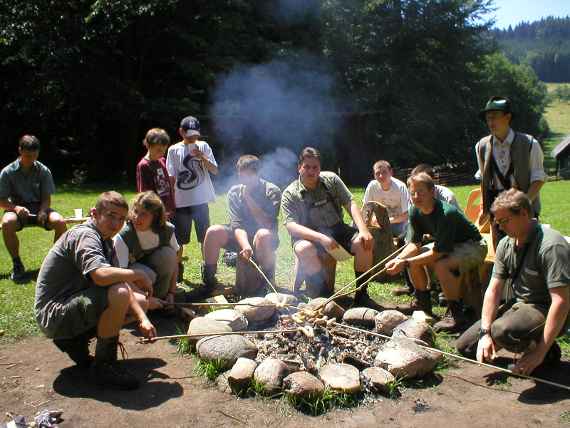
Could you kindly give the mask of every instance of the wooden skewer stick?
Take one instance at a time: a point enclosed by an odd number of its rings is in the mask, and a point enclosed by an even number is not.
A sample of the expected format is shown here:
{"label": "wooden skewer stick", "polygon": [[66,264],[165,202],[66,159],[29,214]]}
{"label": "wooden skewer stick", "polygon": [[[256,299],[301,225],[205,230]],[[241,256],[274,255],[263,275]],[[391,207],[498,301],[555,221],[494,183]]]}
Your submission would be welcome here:
{"label": "wooden skewer stick", "polygon": [[215,332],[196,334],[191,335],[189,334],[172,335],[164,336],[159,336],[152,338],[141,338],[138,343],[145,343],[143,344],[153,343],[156,341],[161,340],[180,339],[187,338],[189,339],[206,337],[213,336],[240,335],[257,334],[273,334],[290,333],[294,333],[298,331],[298,329],[283,329],[285,330],[257,331],[248,331],[226,332]]}
{"label": "wooden skewer stick", "polygon": [[[451,353],[416,343],[416,339],[403,336],[400,338],[411,340],[420,347],[429,351],[437,353],[463,361],[507,373],[511,375],[546,384],[570,391],[570,386],[565,385],[551,381],[527,375],[516,373],[511,370],[500,367],[490,364],[481,362]],[[389,336],[351,326],[334,322],[334,325],[357,331],[370,335],[381,337],[389,340],[393,338]]]}
{"label": "wooden skewer stick", "polygon": [[[275,304],[262,304],[240,303],[230,303],[232,302],[224,303],[217,302],[213,303],[203,302],[198,303],[184,302],[177,302],[169,303],[163,300],[160,301],[165,305],[180,306],[210,307],[213,306],[240,306],[263,307],[275,307]],[[287,304],[289,306],[293,306],[288,304]]]}
{"label": "wooden skewer stick", "polygon": [[277,290],[275,288],[271,282],[267,277],[260,267],[259,267],[255,261],[250,257],[248,260],[259,272],[268,284],[275,294],[278,294]]}

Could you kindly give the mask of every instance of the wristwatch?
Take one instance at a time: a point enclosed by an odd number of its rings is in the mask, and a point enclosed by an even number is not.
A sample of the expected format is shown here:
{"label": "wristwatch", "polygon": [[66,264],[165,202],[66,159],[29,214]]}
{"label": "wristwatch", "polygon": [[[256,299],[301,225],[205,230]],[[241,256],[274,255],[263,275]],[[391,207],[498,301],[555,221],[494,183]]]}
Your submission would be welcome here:
{"label": "wristwatch", "polygon": [[488,329],[480,328],[479,331],[479,339],[480,339],[487,335],[490,335],[490,330]]}

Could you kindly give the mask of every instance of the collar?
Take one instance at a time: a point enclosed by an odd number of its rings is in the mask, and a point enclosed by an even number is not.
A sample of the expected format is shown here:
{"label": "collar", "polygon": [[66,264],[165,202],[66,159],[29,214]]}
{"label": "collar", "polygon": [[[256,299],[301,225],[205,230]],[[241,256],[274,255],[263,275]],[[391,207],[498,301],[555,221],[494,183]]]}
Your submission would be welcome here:
{"label": "collar", "polygon": [[[15,162],[16,166],[16,168],[14,168],[18,171],[19,170],[23,170],[23,168],[20,162],[20,158],[18,157]],[[35,169],[37,166],[37,160],[36,162],[35,160],[30,169],[31,170]]]}
{"label": "collar", "polygon": [[492,141],[493,139],[493,144],[495,144],[499,146],[500,147],[510,147],[513,141],[514,141],[515,135],[514,131],[510,128],[509,129],[507,136],[504,141],[500,141],[497,137],[493,136]]}
{"label": "collar", "polygon": [[516,239],[513,238],[512,241],[515,248],[522,248],[527,245],[531,244],[532,242],[536,240],[538,234],[541,228],[539,222],[535,220],[532,220],[532,226],[528,235],[522,247],[517,247],[516,243]]}
{"label": "collar", "polygon": [[[306,193],[311,191],[303,184],[299,175],[298,177],[297,184],[298,189],[301,194],[302,195],[304,195]],[[322,180],[319,174],[319,179],[316,188],[313,190],[315,190],[322,184]]]}

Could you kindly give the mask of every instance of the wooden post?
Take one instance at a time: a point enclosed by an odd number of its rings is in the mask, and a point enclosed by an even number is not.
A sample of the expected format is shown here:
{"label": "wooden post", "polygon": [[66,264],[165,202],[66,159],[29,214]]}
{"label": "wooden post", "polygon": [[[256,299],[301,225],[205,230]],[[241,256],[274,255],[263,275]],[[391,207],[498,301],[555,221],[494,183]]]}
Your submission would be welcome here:
{"label": "wooden post", "polygon": [[[373,260],[373,266],[390,254],[393,253],[396,248],[390,226],[389,216],[386,207],[379,203],[374,201],[370,201],[363,205],[363,219],[374,239]],[[387,274],[381,274],[374,278],[374,281],[383,282],[387,280]],[[373,271],[372,274],[383,268],[380,265],[377,270]]]}
{"label": "wooden post", "polygon": [[[334,293],[334,288],[336,276],[336,265],[337,263],[335,259],[327,253],[319,253],[319,257],[325,276],[325,285],[330,294]],[[306,276],[302,270],[299,260],[296,254],[295,255],[294,277],[293,292],[294,293],[299,290],[302,283],[305,282],[307,293],[310,297],[319,297],[317,296],[311,296],[312,284],[306,282]]]}

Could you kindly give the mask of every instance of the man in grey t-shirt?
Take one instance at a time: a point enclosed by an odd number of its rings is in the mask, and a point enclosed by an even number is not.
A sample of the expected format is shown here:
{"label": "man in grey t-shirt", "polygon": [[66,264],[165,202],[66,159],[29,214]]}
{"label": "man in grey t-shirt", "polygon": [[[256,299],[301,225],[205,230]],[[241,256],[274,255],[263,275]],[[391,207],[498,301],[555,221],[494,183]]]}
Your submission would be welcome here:
{"label": "man in grey t-shirt", "polygon": [[2,233],[6,247],[13,261],[13,270],[10,278],[15,282],[23,282],[26,278],[26,272],[19,255],[19,243],[16,233],[26,226],[31,225],[41,226],[48,230],[54,230],[54,243],[66,231],[66,223],[60,214],[51,209],[51,196],[55,191],[53,179],[49,169],[37,160],[39,155],[40,143],[36,137],[31,135],[25,135],[19,139],[19,157],[0,171],[0,205],[5,211],[2,217]]}
{"label": "man in grey t-shirt", "polygon": [[[117,351],[120,330],[123,324],[137,320],[139,329],[144,336],[154,337],[157,332],[146,316],[145,311],[153,290],[152,284],[143,272],[115,267],[111,238],[122,228],[128,212],[128,206],[123,197],[116,192],[105,192],[99,196],[90,221],[75,227],[64,234],[50,250],[41,267],[37,280],[35,300],[35,316],[41,330],[81,368],[91,367],[94,380],[101,385],[121,389],[135,389],[139,384],[136,378],[125,370],[117,360]],[[89,340],[97,336],[95,359],[89,354]],[[146,296],[138,292],[134,292],[129,283],[146,292]]]}
{"label": "man in grey t-shirt", "polygon": [[[498,244],[492,278],[485,294],[481,320],[468,329],[456,342],[457,349],[464,355],[476,356],[480,362],[493,359],[497,350],[503,348],[523,355],[515,365],[514,372],[527,375],[543,363],[551,364],[559,361],[561,352],[555,341],[557,336],[564,333],[570,307],[570,247],[562,235],[553,229],[543,227],[533,218],[530,198],[520,190],[510,189],[499,194],[491,206],[491,211],[497,224],[507,235]],[[508,287],[514,296],[503,305],[499,306],[504,286]]]}

